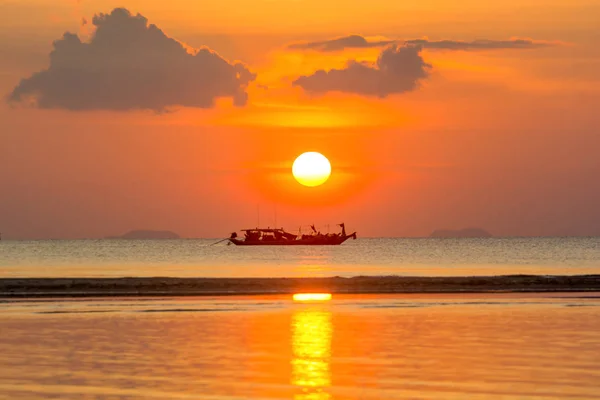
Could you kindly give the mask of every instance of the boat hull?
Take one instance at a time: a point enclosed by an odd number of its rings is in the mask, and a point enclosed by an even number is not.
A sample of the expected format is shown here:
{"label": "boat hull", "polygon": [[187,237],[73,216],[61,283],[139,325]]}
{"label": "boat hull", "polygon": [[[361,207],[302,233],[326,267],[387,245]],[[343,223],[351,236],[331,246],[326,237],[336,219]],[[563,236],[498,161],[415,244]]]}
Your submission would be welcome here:
{"label": "boat hull", "polygon": [[235,238],[230,238],[229,241],[238,246],[287,246],[310,245],[315,245],[319,246],[326,245],[340,245],[350,238],[356,239],[356,233],[344,236],[332,236],[328,237],[324,236],[320,237],[313,237],[294,240],[286,240],[288,239],[280,240],[254,240],[248,241]]}

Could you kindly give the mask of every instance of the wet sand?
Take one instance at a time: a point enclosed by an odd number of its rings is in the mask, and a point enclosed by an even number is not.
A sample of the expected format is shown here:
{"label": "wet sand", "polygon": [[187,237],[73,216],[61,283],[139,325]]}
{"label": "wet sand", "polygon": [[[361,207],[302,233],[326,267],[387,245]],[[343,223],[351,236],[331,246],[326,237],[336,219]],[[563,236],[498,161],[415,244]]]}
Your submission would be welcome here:
{"label": "wet sand", "polygon": [[554,276],[524,275],[511,275],[509,276],[475,277],[439,277],[361,276],[349,278],[338,277],[322,278],[169,278],[165,277],[137,278],[14,278],[0,279],[0,298],[29,297],[78,297],[101,296],[181,296],[282,294],[302,292],[318,292],[360,294],[387,293],[483,293],[506,292],[565,292],[600,291],[600,275]]}
{"label": "wet sand", "polygon": [[334,295],[331,302],[296,302],[289,295],[263,296],[193,297],[8,299],[0,300],[0,400],[105,400],[110,399],[133,400],[195,399],[212,400],[329,400],[436,399],[465,400],[596,400],[600,391],[600,299],[595,293],[560,293]]}

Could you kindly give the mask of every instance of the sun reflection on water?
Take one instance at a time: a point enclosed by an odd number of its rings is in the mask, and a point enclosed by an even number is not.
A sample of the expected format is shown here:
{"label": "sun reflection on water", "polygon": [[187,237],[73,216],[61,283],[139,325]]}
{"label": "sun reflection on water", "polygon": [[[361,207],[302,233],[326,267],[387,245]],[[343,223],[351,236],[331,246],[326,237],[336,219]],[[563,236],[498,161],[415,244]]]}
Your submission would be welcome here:
{"label": "sun reflection on water", "polygon": [[295,301],[301,302],[310,301],[326,301],[331,300],[332,296],[330,293],[298,293],[293,295],[294,302]]}
{"label": "sun reflection on water", "polygon": [[292,368],[292,384],[303,391],[295,396],[294,400],[328,400],[332,397],[326,390],[331,384],[330,362],[331,352],[332,326],[330,312],[321,308],[300,309],[293,315],[292,324],[292,347],[293,351]]}

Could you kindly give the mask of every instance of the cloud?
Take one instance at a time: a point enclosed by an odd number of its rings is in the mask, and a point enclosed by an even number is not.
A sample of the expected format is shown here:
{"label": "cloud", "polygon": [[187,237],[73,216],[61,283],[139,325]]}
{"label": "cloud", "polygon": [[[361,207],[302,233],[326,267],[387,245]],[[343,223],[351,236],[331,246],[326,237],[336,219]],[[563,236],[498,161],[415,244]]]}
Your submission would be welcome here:
{"label": "cloud", "polygon": [[73,110],[89,110],[98,109],[115,110],[148,109],[162,111],[171,106],[184,106],[204,108],[212,107],[218,97],[231,97],[236,106],[244,106],[247,101],[246,87],[256,76],[240,62],[230,63],[208,48],[190,49],[176,40],[167,36],[153,24],[148,24],[146,18],[139,14],[134,16],[126,9],[116,8],[109,14],[98,14],[91,20],[96,30],[90,41],[84,44],[77,35],[68,32],[60,39],[55,41],[48,68],[20,81],[9,96],[8,101],[14,103],[33,101],[34,105],[40,108],[59,108]]}
{"label": "cloud", "polygon": [[484,39],[471,41],[446,40],[434,41],[426,39],[411,39],[404,42],[408,44],[419,45],[429,49],[465,50],[483,50],[506,49],[529,49],[553,46],[557,45],[557,42],[537,41],[530,39],[491,40]]}
{"label": "cloud", "polygon": [[384,40],[370,41],[365,37],[358,35],[351,35],[343,37],[321,41],[293,43],[287,46],[290,49],[305,50],[313,50],[327,52],[341,51],[347,49],[383,47],[393,43],[397,44],[416,45],[429,49],[462,50],[483,50],[506,49],[528,49],[552,46],[558,45],[558,42],[540,41],[529,39],[489,40],[485,39],[470,41],[448,40],[411,39],[407,40]]}
{"label": "cloud", "polygon": [[394,43],[394,40],[374,41],[370,42],[365,37],[358,35],[350,35],[348,36],[322,41],[293,43],[287,46],[290,49],[298,49],[303,50],[308,49],[312,49],[326,52],[343,50],[347,48],[365,48],[382,47]]}
{"label": "cloud", "polygon": [[421,46],[404,46],[392,45],[381,52],[374,65],[355,61],[350,61],[344,69],[320,70],[309,76],[301,76],[292,83],[311,93],[341,92],[354,93],[367,96],[375,96],[383,98],[389,95],[411,91],[417,88],[419,81],[427,77],[431,68],[430,64],[425,63],[420,54]]}

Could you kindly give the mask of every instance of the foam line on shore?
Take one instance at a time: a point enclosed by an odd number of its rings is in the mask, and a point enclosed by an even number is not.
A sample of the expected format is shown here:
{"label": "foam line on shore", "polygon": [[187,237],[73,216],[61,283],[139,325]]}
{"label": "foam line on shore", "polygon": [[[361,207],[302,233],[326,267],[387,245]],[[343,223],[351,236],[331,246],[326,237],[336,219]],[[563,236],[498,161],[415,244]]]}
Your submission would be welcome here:
{"label": "foam line on shore", "polygon": [[317,292],[358,294],[381,293],[477,293],[500,292],[551,292],[600,291],[600,275],[549,276],[543,275],[510,275],[504,276],[450,277],[371,276],[314,278],[174,278],[166,277],[134,278],[130,277],[120,278],[6,278],[0,279],[0,298],[29,297],[82,297],[111,296],[184,296],[282,294],[305,292]]}

